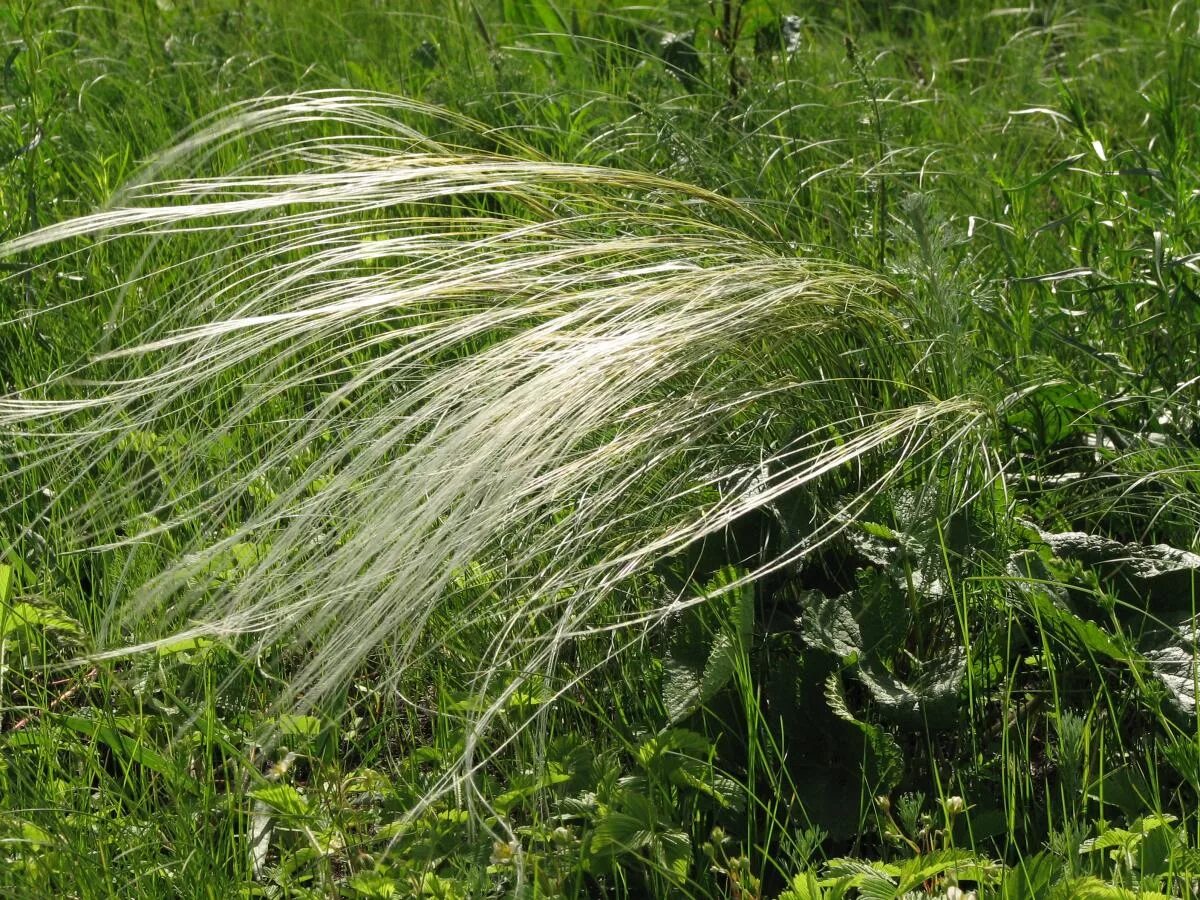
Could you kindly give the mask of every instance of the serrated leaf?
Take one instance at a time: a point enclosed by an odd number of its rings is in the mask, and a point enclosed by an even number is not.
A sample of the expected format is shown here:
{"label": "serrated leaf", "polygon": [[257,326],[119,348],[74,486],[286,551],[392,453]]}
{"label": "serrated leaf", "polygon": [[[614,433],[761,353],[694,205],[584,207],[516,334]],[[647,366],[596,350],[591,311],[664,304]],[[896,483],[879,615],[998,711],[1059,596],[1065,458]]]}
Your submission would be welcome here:
{"label": "serrated leaf", "polygon": [[900,870],[900,866],[875,860],[867,860],[850,857],[838,857],[827,862],[826,871],[827,876],[836,878],[841,877],[857,877],[861,875],[871,875],[880,874],[890,878],[898,877]]}
{"label": "serrated leaf", "polygon": [[380,872],[370,870],[355,873],[347,883],[354,896],[383,899],[402,896],[402,889],[398,882]]}
{"label": "serrated leaf", "polygon": [[845,697],[844,688],[839,673],[834,672],[826,679],[825,694],[829,707],[835,716],[856,726],[865,736],[879,770],[878,779],[880,783],[872,788],[882,793],[886,793],[898,783],[904,769],[903,754],[893,738],[884,729],[859,719],[850,711]]}
{"label": "serrated leaf", "polygon": [[1157,892],[1140,890],[1134,891],[1106,883],[1093,876],[1087,877],[1057,884],[1052,893],[1053,900],[1171,900],[1165,895]]}
{"label": "serrated leaf", "polygon": [[862,639],[859,627],[851,611],[842,598],[827,598],[815,591],[806,591],[801,600],[806,604],[806,612],[800,623],[802,638],[809,646],[826,651],[844,661],[856,659],[862,651]]}
{"label": "serrated leaf", "polygon": [[1081,618],[1055,600],[1054,595],[1037,582],[1017,581],[1032,613],[1040,620],[1042,626],[1066,643],[1092,654],[1126,664],[1136,661],[1139,655],[1126,646],[1118,636],[1106,631],[1094,622]]}
{"label": "serrated leaf", "polygon": [[264,554],[263,550],[258,544],[242,542],[233,545],[229,551],[237,566],[242,569],[250,569],[260,561]]}
{"label": "serrated leaf", "polygon": [[692,766],[681,766],[671,777],[672,782],[691,788],[710,797],[723,807],[729,809],[741,809],[745,798],[742,786],[736,780],[714,773],[706,767],[703,772],[697,772]]}
{"label": "serrated leaf", "polygon": [[899,543],[901,539],[900,534],[893,529],[883,524],[867,520],[862,520],[857,523],[860,529],[868,535],[892,543]]}
{"label": "serrated leaf", "polygon": [[570,780],[571,776],[560,771],[551,771],[533,779],[530,783],[513,788],[506,792],[499,795],[493,802],[495,809],[503,815],[507,815],[510,811],[522,803],[534,797],[541,791]]}
{"label": "serrated leaf", "polygon": [[690,838],[685,832],[673,830],[657,834],[653,842],[656,859],[672,880],[682,885],[686,880],[692,860],[692,852]]}
{"label": "serrated leaf", "polygon": [[777,900],[824,900],[824,893],[815,874],[811,872],[806,872],[793,877],[787,889],[780,894]]}
{"label": "serrated leaf", "polygon": [[966,672],[965,659],[958,657],[930,667],[921,679],[911,684],[900,681],[884,669],[863,664],[855,670],[856,675],[868,691],[872,700],[878,707],[880,717],[897,724],[912,728],[926,726],[936,729],[952,727],[957,721],[959,693]]}
{"label": "serrated leaf", "polygon": [[1000,900],[1033,900],[1048,895],[1050,886],[1058,876],[1060,863],[1051,853],[1043,852],[1019,860],[1013,867],[1003,874],[1000,887]]}
{"label": "serrated leaf", "polygon": [[864,877],[858,884],[858,895],[861,900],[895,900],[901,895],[897,886],[891,882],[881,877]]}
{"label": "serrated leaf", "polygon": [[1134,542],[1124,543],[1082,532],[1049,533],[1041,532],[1040,537],[1059,558],[1078,562],[1091,568],[1130,604],[1129,613],[1140,614],[1145,610],[1152,610],[1160,617],[1176,613],[1192,613],[1192,600],[1200,583],[1200,555],[1163,544],[1148,545]]}
{"label": "serrated leaf", "polygon": [[680,660],[668,659],[664,664],[663,701],[669,723],[676,723],[684,718],[700,706],[701,686],[702,676]]}
{"label": "serrated leaf", "polygon": [[717,634],[700,680],[697,700],[698,706],[707,703],[724,687],[731,681],[735,672],[739,651],[734,639],[727,633]]}
{"label": "serrated leaf", "polygon": [[1119,828],[1109,828],[1097,837],[1085,840],[1079,845],[1079,853],[1083,854],[1113,848],[1130,849],[1142,840],[1143,835]]}
{"label": "serrated leaf", "polygon": [[1143,653],[1149,671],[1167,690],[1174,706],[1185,715],[1194,716],[1197,710],[1197,689],[1200,678],[1200,652],[1197,648],[1197,631],[1189,624],[1176,629],[1172,636],[1155,648]]}
{"label": "serrated leaf", "polygon": [[728,604],[730,619],[726,627],[714,637],[699,673],[694,665],[673,656],[664,664],[663,699],[669,722],[675,724],[711,700],[732,680],[739,655],[748,647],[753,634],[754,616],[754,595],[752,586],[745,584],[729,587],[745,575],[743,571],[730,566],[718,572],[705,586],[703,592]]}
{"label": "serrated leaf", "polygon": [[591,835],[590,848],[593,854],[615,854],[637,850],[647,845],[653,837],[653,831],[642,819],[623,812],[610,811],[599,819]]}
{"label": "serrated leaf", "polygon": [[1158,829],[1169,827],[1175,823],[1177,819],[1173,814],[1161,814],[1155,813],[1140,818],[1132,824],[1131,830],[1146,835]]}
{"label": "serrated leaf", "polygon": [[732,586],[746,577],[748,573],[744,570],[734,567],[727,567],[716,573],[706,586],[704,591],[706,595],[722,595],[731,613],[731,622],[734,632],[744,645],[752,638],[754,627],[754,589],[752,584],[745,582]]}
{"label": "serrated leaf", "polygon": [[903,864],[899,877],[899,889],[901,893],[915,889],[931,878],[951,873],[956,881],[967,880],[975,881],[981,880],[982,874],[989,866],[988,862],[968,851],[952,849],[947,849],[914,857]]}
{"label": "serrated leaf", "polygon": [[1200,874],[1200,848],[1176,847],[1171,854],[1171,864],[1176,874],[1194,877]]}
{"label": "serrated leaf", "polygon": [[712,750],[712,744],[706,737],[689,729],[677,728],[668,728],[644,741],[637,749],[636,756],[640,765],[649,772],[661,775],[678,766],[681,760],[695,760],[706,761]]}
{"label": "serrated leaf", "polygon": [[895,900],[899,893],[898,882],[898,867],[883,863],[850,858],[838,858],[830,861],[827,865],[827,878],[821,883],[826,886],[832,881],[846,879],[848,885],[857,888],[860,897],[875,900]]}

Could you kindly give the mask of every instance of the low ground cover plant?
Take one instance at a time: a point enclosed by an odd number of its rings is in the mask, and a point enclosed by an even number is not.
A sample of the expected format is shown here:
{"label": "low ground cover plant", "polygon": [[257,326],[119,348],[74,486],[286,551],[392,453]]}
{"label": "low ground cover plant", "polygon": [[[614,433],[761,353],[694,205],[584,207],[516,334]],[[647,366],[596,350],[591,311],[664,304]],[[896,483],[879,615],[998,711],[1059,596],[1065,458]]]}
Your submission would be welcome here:
{"label": "low ground cover plant", "polygon": [[411,4],[124,3],[68,8],[27,0],[5,11],[0,336],[0,887],[17,896],[975,898],[1192,897],[1200,880],[1196,625],[1197,533],[1197,13],[1184,4],[811,8],[726,0],[706,5]]}

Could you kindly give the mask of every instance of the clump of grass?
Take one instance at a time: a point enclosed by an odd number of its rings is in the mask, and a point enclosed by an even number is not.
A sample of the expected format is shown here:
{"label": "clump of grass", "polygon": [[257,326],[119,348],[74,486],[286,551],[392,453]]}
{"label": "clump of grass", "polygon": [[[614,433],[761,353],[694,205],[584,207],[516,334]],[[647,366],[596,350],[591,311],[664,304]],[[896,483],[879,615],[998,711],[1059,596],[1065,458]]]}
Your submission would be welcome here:
{"label": "clump of grass", "polygon": [[[122,550],[131,574],[114,588],[106,645],[115,654],[200,636],[251,635],[255,648],[298,642],[312,654],[290,681],[288,701],[313,700],[342,686],[381,647],[392,653],[385,679],[431,651],[468,616],[494,622],[494,638],[475,663],[482,696],[494,671],[550,669],[573,638],[607,626],[641,627],[702,598],[689,588],[663,593],[649,613],[611,607],[621,588],[786,494],[812,492],[809,532],[750,560],[750,579],[778,569],[843,526],[872,495],[919,464],[961,447],[983,419],[978,402],[932,394],[919,318],[883,280],[857,269],[793,255],[749,211],[708,191],[646,174],[548,161],[478,125],[421,103],[339,91],[251,104],[193,134],[101,212],[44,229],[4,245],[5,257],[80,240],[145,242],[143,262],[119,287],[78,301],[106,308],[116,327],[101,351],[26,391],[0,398],[0,425],[16,430],[28,463],[4,482],[35,477],[58,486],[57,514],[70,519],[81,546]],[[173,175],[233,143],[264,136],[269,145],[231,173]],[[474,565],[499,573],[486,596],[455,605],[456,576]],[[249,546],[250,558],[232,579],[221,560]],[[173,446],[145,467],[147,435]],[[479,713],[479,733],[521,679]],[[326,133],[297,139],[292,129],[316,120]],[[97,491],[94,476],[110,470],[126,476]]]}

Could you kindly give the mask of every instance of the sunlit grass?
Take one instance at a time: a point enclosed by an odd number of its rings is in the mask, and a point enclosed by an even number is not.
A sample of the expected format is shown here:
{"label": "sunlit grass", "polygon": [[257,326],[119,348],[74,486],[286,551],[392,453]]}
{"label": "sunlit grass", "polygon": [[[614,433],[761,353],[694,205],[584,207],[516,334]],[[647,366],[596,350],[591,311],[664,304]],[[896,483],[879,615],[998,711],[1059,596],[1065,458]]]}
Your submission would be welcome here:
{"label": "sunlit grass", "polygon": [[[695,26],[688,11],[456,7],[451,13],[261,4],[10,10],[3,26],[16,51],[5,82],[4,257],[0,341],[0,682],[6,695],[0,824],[15,891],[99,895],[123,880],[136,895],[223,896],[248,883],[275,895],[531,891],[540,896],[672,894],[770,896],[820,873],[825,897],[900,890],[904,876],[828,859],[845,854],[936,867],[912,884],[936,897],[960,882],[991,897],[1003,863],[1016,866],[1004,896],[1080,896],[1087,876],[1174,896],[1192,876],[1197,768],[1190,556],[1196,542],[1195,159],[1194,16],[1181,6],[806,12],[796,53],[755,46],[775,15],[747,6],[733,65],[712,22],[698,30],[694,73],[670,73],[659,58],[659,37]],[[1124,842],[1119,860],[1085,842],[1099,833]]]}

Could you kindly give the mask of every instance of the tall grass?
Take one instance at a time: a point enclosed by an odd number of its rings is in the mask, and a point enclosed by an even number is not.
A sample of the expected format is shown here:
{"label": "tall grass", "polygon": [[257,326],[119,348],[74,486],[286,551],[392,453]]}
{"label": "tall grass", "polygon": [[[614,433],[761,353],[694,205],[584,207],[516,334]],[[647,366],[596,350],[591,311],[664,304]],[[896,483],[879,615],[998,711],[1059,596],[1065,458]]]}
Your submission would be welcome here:
{"label": "tall grass", "polygon": [[[55,894],[497,894],[523,869],[533,896],[777,896],[885,896],[973,887],[1015,898],[1191,888],[1197,818],[1195,687],[1196,395],[1195,11],[1182,4],[918,9],[847,3],[801,10],[795,47],[784,47],[779,9],[757,3],[626,7],[532,2],[393,8],[365,3],[56,4],[23,0],[0,11],[8,51],[0,94],[0,698],[0,893]],[[955,863],[909,884],[895,871]],[[968,880],[954,845],[984,867]]]}
{"label": "tall grass", "polygon": [[[28,390],[0,398],[0,424],[19,433],[23,470],[0,475],[9,485],[34,473],[60,490],[52,511],[71,521],[81,552],[151,547],[163,565],[113,587],[105,649],[118,654],[202,636],[252,635],[252,648],[296,641],[312,654],[290,683],[288,702],[314,700],[344,685],[377,649],[389,648],[391,675],[440,645],[442,630],[461,627],[438,613],[470,566],[494,572],[492,590],[453,614],[493,622],[494,639],[478,661],[481,693],[494,671],[549,669],[575,636],[613,625],[639,628],[702,598],[690,587],[662,595],[657,609],[615,622],[606,601],[627,584],[787,494],[812,493],[811,523],[790,545],[755,549],[746,559],[753,579],[789,564],[846,524],[870,497],[918,464],[961,450],[985,417],[977,401],[939,396],[921,316],[877,275],[788,252],[747,209],[701,189],[642,173],[547,161],[507,139],[508,154],[471,148],[495,142],[485,127],[416,102],[340,91],[253,103],[191,135],[103,210],[8,242],[5,257],[52,245],[83,254],[112,241],[141,241],[144,259],[106,301],[114,329],[98,352]],[[223,143],[261,138],[269,146],[230,173],[169,175],[202,165]],[[464,133],[457,144],[427,135],[407,123],[417,119]],[[174,450],[143,468],[146,441],[169,435]],[[221,559],[248,546],[254,560],[233,579]],[[479,730],[520,685],[519,678],[480,714]],[[134,623],[149,623],[153,638],[126,647]],[[316,120],[322,137],[292,138],[295,126]],[[75,300],[105,308],[101,295]]]}

